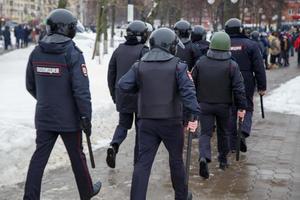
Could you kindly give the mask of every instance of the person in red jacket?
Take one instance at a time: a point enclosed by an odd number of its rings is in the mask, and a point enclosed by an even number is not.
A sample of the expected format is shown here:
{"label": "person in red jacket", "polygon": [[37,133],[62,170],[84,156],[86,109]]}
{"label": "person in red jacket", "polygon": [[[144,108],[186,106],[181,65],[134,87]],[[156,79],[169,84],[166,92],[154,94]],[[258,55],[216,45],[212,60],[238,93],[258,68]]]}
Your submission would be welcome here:
{"label": "person in red jacket", "polygon": [[298,67],[300,67],[300,34],[299,34],[294,44],[294,46],[296,50],[298,53]]}

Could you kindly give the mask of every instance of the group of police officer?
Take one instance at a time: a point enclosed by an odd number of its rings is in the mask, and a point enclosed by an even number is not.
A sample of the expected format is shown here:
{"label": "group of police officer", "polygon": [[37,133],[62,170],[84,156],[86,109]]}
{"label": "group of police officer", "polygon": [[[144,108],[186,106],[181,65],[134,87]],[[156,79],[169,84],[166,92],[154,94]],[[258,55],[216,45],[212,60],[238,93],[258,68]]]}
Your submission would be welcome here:
{"label": "group of police officer", "polygon": [[[168,28],[160,28],[154,31],[151,25],[138,20],[131,22],[127,27],[126,41],[115,50],[109,63],[108,74],[108,85],[112,99],[119,114],[119,121],[107,152],[106,162],[109,167],[116,168],[116,155],[134,121],[136,131],[136,137],[134,151],[134,167],[131,191],[131,200],[145,200],[152,165],[157,151],[162,141],[168,151],[172,185],[175,191],[175,200],[187,200],[188,193],[183,158],[184,132],[185,128],[195,133],[200,120],[201,132],[199,138],[199,175],[205,178],[209,178],[208,164],[211,160],[211,152],[210,141],[215,123],[217,127],[218,147],[220,168],[224,170],[228,167],[227,154],[235,149],[236,128],[237,118],[243,119],[241,151],[247,152],[246,138],[251,132],[253,105],[253,98],[256,86],[259,93],[264,96],[266,88],[266,77],[261,54],[256,44],[243,35],[240,19],[230,19],[225,26],[225,32],[214,32],[210,43],[206,41],[206,32],[202,26],[191,27],[189,22],[182,20],[175,24],[174,31]],[[81,199],[90,199],[100,191],[101,185],[100,180],[93,185],[86,163],[85,155],[82,150],[82,130],[90,137],[91,131],[91,101],[87,69],[82,53],[71,39],[75,36],[77,21],[68,10],[58,9],[51,12],[47,19],[47,35],[32,52],[29,59],[26,74],[26,88],[37,101],[35,121],[37,132],[36,149],[31,159],[26,181],[24,199],[40,199],[40,191],[43,172],[57,137],[61,135],[69,155]],[[150,49],[146,45],[148,40]]]}

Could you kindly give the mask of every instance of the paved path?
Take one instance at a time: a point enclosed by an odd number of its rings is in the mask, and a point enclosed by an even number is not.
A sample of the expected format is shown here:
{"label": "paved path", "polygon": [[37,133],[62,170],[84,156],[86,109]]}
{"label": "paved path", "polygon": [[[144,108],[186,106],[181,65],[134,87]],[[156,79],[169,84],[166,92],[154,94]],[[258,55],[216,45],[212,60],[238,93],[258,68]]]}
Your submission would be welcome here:
{"label": "paved path", "polygon": [[[198,176],[198,149],[196,140],[193,141],[193,146],[190,187],[194,195],[194,199],[217,200],[221,199],[236,200],[244,199],[257,200],[300,200],[300,116],[288,115],[266,111],[266,119],[262,120],[260,116],[260,112],[258,108],[254,115],[254,122],[252,135],[248,142],[249,149],[247,154],[242,154],[240,163],[234,160],[234,153],[230,157],[230,167],[224,172],[219,170],[216,156],[216,147],[214,147],[214,161],[209,165],[211,176],[209,180],[204,180]],[[91,171],[94,180],[100,178],[103,182],[103,187],[100,195],[94,198],[96,200],[128,200],[129,198],[132,170],[133,144],[133,134],[129,134],[128,138],[121,147],[118,155],[117,166],[116,170],[111,170],[106,166],[105,161],[106,149],[101,149],[95,152],[95,156],[97,168]],[[51,171],[45,175],[42,188],[42,199],[47,200],[61,199],[68,200],[79,199],[78,194],[71,170],[69,166]],[[168,157],[165,148],[161,146],[154,164],[148,190],[148,200],[170,200],[174,199],[173,192],[169,176]],[[300,75],[300,69],[296,69],[295,58],[291,62],[293,67],[270,71],[268,73],[268,79],[269,89],[274,89],[280,84],[292,78]],[[11,186],[5,186],[0,188],[0,200],[13,200],[22,198],[24,183]],[[257,106],[259,109],[258,99],[256,98]]]}

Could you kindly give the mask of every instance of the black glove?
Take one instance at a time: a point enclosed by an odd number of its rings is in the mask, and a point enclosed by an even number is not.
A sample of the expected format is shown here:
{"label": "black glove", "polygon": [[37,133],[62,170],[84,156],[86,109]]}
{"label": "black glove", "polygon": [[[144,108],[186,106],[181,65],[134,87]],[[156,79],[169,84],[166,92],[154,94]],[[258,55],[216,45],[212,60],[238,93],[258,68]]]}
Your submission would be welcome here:
{"label": "black glove", "polygon": [[81,117],[81,127],[85,134],[89,137],[91,136],[91,127],[92,127],[90,119],[89,119],[86,117]]}

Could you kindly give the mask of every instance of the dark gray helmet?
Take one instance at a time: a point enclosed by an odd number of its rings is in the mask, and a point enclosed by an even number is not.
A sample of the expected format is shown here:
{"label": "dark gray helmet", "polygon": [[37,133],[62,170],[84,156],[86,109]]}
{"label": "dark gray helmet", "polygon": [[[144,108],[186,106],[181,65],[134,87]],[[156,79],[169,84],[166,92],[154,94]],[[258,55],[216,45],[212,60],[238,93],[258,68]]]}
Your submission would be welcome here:
{"label": "dark gray helmet", "polygon": [[127,33],[126,40],[135,39],[140,42],[145,42],[147,39],[147,26],[144,22],[139,20],[134,20],[136,21],[131,22],[128,26],[126,30]]}
{"label": "dark gray helmet", "polygon": [[241,22],[242,21],[236,18],[232,18],[228,20],[225,24],[225,32],[229,34],[238,34],[243,33],[243,27]]}
{"label": "dark gray helmet", "polygon": [[191,25],[188,21],[184,20],[179,20],[181,21],[176,22],[174,26],[174,30],[178,37],[181,38],[189,38],[191,33]]}
{"label": "dark gray helmet", "polygon": [[157,48],[159,48],[170,53],[174,55],[176,54],[176,51],[177,45],[184,49],[184,45],[182,43],[178,38],[176,34],[171,29],[167,28],[160,28],[156,30],[150,35],[150,49]]}
{"label": "dark gray helmet", "polygon": [[257,40],[259,39],[259,35],[260,35],[258,31],[253,31],[253,33],[252,31],[250,35],[251,39],[258,41]]}
{"label": "dark gray helmet", "polygon": [[203,40],[206,40],[206,31],[204,27],[200,25],[197,25],[192,28],[191,37],[192,42]]}
{"label": "dark gray helmet", "polygon": [[47,34],[58,34],[63,35],[70,38],[74,38],[74,37],[76,34],[77,19],[75,18],[71,12],[65,9],[55,9],[49,14],[46,20],[46,26]]}

